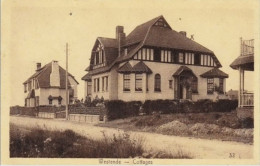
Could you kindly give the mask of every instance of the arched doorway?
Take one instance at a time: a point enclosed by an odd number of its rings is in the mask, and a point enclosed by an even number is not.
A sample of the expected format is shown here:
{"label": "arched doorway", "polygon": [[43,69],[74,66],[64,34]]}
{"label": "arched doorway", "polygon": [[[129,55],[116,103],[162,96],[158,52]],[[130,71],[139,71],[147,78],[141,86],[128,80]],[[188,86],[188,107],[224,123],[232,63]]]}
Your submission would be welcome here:
{"label": "arched doorway", "polygon": [[175,83],[174,90],[175,88],[175,98],[178,99],[187,99],[192,100],[192,93],[197,90],[197,79],[196,75],[192,72],[192,70],[185,66],[181,66],[173,75]]}

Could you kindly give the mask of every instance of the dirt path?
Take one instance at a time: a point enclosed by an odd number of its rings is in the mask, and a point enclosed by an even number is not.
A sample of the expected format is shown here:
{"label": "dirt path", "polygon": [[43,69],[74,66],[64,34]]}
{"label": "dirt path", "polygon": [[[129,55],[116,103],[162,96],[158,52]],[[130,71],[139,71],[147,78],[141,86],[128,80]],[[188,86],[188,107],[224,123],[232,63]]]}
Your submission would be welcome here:
{"label": "dirt path", "polygon": [[[250,145],[242,143],[226,141],[225,142],[217,140],[210,140],[186,137],[170,136],[158,134],[142,132],[130,132],[131,136],[131,139],[141,138],[144,139],[145,145],[145,150],[159,150],[168,151],[174,153],[182,152],[189,155],[193,158],[203,159],[225,159],[230,157],[230,153],[234,154],[236,158],[253,158],[253,145]],[[70,129],[81,135],[89,137],[95,139],[99,139],[103,138],[103,132],[109,136],[123,132],[122,130],[94,126],[91,124],[73,122],[62,120],[54,119],[43,119],[27,117],[11,116],[9,122],[17,125],[27,127],[37,127],[44,128],[50,130],[61,130]]]}

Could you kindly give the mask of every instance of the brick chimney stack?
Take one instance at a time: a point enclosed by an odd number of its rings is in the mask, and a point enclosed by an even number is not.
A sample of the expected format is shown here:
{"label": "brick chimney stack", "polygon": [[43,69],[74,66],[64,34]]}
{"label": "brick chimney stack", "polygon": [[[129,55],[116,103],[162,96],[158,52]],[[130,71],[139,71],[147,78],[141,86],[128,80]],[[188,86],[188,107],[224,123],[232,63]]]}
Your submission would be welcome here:
{"label": "brick chimney stack", "polygon": [[116,38],[118,42],[118,53],[119,55],[117,56],[120,56],[121,50],[122,45],[124,45],[126,36],[124,32],[124,27],[122,26],[117,26],[116,29]]}
{"label": "brick chimney stack", "polygon": [[180,31],[179,33],[186,37],[187,35],[186,31]]}
{"label": "brick chimney stack", "polygon": [[52,61],[52,68],[50,76],[50,86],[55,87],[60,87],[60,77],[59,66],[58,61]]}
{"label": "brick chimney stack", "polygon": [[40,69],[41,67],[41,63],[36,63],[36,71]]}

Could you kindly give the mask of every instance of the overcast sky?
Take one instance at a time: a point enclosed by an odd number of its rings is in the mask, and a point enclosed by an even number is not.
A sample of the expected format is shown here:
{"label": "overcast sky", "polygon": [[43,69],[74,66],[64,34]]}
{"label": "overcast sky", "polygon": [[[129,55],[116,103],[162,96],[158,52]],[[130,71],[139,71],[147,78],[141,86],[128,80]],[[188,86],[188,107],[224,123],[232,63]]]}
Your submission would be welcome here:
{"label": "overcast sky", "polygon": [[[43,65],[53,60],[57,60],[61,66],[65,68],[65,43],[69,42],[69,72],[74,75],[80,84],[78,88],[79,99],[83,98],[84,92],[84,83],[80,78],[87,73],[83,70],[89,65],[89,61],[91,50],[97,37],[115,37],[115,28],[118,24],[124,26],[126,36],[137,26],[162,14],[173,30],[179,31],[187,31],[188,38],[193,33],[195,41],[212,50],[220,61],[223,67],[220,69],[229,74],[226,89],[238,89],[238,72],[229,67],[233,60],[239,56],[240,38],[249,39],[260,37],[257,29],[259,23],[256,17],[259,1],[255,0],[218,1],[208,0],[176,1],[172,0],[168,1],[164,0],[152,1],[113,1],[105,0],[101,1],[85,0],[67,0],[59,1],[41,0],[37,1],[31,0],[13,0],[6,2],[5,0],[3,7],[3,14],[4,18],[2,23],[4,28],[3,41],[2,62],[2,74],[5,78],[3,79],[5,87],[10,93],[4,97],[11,99],[11,105],[24,105],[24,93],[23,82],[34,73],[38,61]],[[250,81],[246,81],[246,89],[253,90],[253,73],[246,72],[246,76]],[[71,17],[68,13],[72,13]]]}

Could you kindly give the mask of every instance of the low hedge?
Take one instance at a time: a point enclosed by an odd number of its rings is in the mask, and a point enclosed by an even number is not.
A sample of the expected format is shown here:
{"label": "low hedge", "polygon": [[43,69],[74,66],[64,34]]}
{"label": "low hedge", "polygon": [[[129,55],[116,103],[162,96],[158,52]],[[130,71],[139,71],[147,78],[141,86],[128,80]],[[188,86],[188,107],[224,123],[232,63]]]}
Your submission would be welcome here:
{"label": "low hedge", "polygon": [[26,107],[16,106],[12,106],[14,107],[10,107],[10,115],[24,115],[31,116],[35,116],[39,113],[38,112],[37,108],[33,107]]}
{"label": "low hedge", "polygon": [[238,100],[232,100],[222,99],[214,102],[214,101],[207,99],[202,99],[204,100],[199,100],[195,102],[185,100],[181,101],[177,100],[147,100],[143,105],[144,112],[147,114],[151,114],[153,112],[158,112],[166,114],[171,113],[197,113],[218,112],[229,112],[237,108],[238,104]]}
{"label": "low hedge", "polygon": [[110,101],[105,101],[105,105],[107,113],[106,113],[108,121],[109,120],[111,120],[123,118],[134,116],[137,116],[139,113],[140,106],[143,104],[139,101],[123,102],[125,101],[119,100],[112,100]]}

